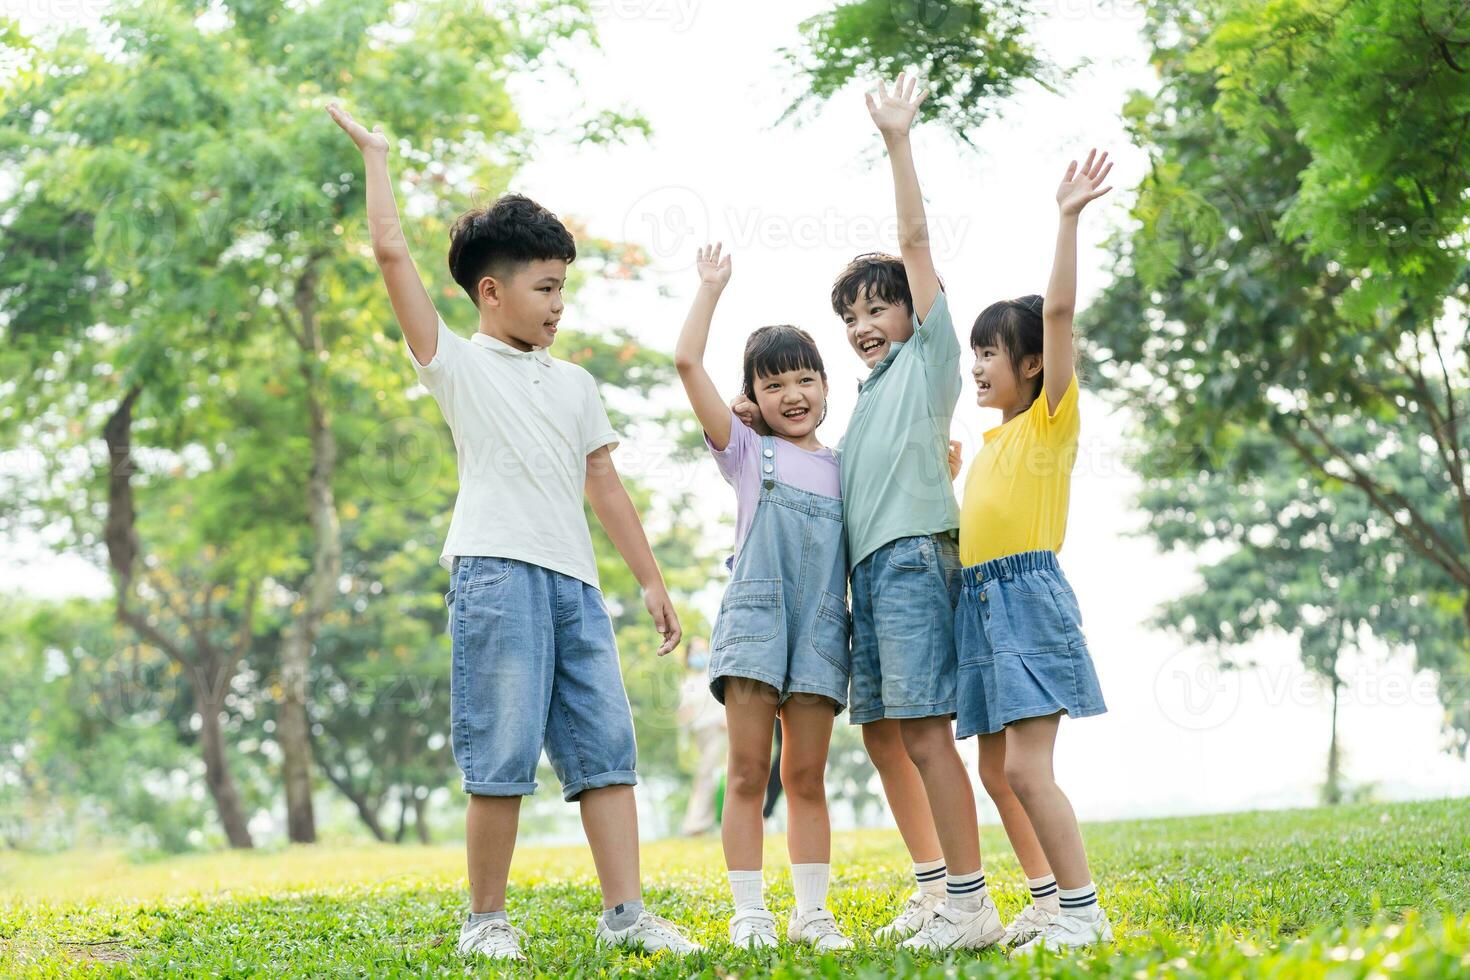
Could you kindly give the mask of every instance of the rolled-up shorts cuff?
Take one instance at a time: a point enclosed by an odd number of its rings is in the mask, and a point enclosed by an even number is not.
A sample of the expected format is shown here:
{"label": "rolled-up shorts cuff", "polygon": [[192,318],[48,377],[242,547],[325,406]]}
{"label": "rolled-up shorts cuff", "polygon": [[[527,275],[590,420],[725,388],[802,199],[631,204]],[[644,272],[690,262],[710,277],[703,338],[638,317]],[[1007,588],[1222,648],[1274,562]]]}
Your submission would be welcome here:
{"label": "rolled-up shorts cuff", "polygon": [[800,694],[819,696],[835,702],[835,714],[841,714],[846,708],[847,695],[845,687],[839,692],[831,688],[824,688],[819,685],[809,685],[801,684],[793,687],[782,693],[781,700],[783,706],[793,695]]}
{"label": "rolled-up shorts cuff", "polygon": [[711,672],[710,689],[712,695],[721,705],[725,704],[724,682],[727,678],[736,677],[759,682],[773,688],[779,695],[785,679],[754,669],[735,664]]}
{"label": "rolled-up shorts cuff", "polygon": [[465,779],[461,781],[463,790],[471,795],[499,797],[522,796],[532,795],[537,787],[536,781],[520,782],[482,782]]}
{"label": "rolled-up shorts cuff", "polygon": [[865,724],[880,720],[908,720],[942,716],[953,718],[956,714],[956,701],[951,699],[943,701],[924,704],[889,706],[885,705],[863,709],[861,713],[855,708],[851,714],[850,724]]}
{"label": "rolled-up shorts cuff", "polygon": [[636,771],[629,769],[623,769],[596,774],[563,786],[564,801],[572,802],[586,790],[602,788],[615,785],[637,785]]}

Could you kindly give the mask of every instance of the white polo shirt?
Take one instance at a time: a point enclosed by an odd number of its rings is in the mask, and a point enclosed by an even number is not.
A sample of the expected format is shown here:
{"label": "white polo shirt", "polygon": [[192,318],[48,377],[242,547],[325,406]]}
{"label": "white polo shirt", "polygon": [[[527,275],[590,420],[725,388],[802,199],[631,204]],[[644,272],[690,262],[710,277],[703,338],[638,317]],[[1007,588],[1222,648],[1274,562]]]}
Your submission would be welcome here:
{"label": "white polo shirt", "polygon": [[433,395],[450,427],[457,455],[459,490],[440,563],[448,569],[454,556],[494,556],[528,562],[600,587],[590,533],[583,507],[587,455],[601,447],[619,443],[600,399],[595,379],[582,367],[550,356],[544,348],[524,353],[479,331],[468,340],[450,330],[440,317],[436,353],[428,365],[421,365],[405,343],[419,380]]}

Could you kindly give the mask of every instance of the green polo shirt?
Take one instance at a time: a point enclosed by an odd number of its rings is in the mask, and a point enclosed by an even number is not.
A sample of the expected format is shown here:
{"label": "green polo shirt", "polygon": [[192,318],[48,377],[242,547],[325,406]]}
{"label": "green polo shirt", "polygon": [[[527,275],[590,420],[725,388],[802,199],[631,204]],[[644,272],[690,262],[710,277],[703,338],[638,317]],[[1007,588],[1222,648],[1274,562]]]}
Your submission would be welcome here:
{"label": "green polo shirt", "polygon": [[940,291],[922,324],[915,314],[913,338],[894,345],[859,386],[859,397],[848,428],[838,447],[849,563],[852,569],[881,546],[899,538],[958,530],[959,514],[948,466],[948,441],[953,414],[962,388],[959,345],[944,292]]}

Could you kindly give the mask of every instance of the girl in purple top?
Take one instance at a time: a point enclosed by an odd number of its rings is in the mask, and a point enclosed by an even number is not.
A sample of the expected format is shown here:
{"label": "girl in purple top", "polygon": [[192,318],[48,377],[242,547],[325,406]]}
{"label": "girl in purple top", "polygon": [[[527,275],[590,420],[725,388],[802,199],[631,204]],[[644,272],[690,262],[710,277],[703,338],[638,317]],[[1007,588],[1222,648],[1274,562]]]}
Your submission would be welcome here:
{"label": "girl in purple top", "polygon": [[701,284],[677,344],[675,363],[716,462],[737,495],[737,541],[730,579],[711,638],[711,691],[726,709],[729,744],[722,836],[734,906],[728,934],[737,948],[775,947],[775,919],[763,899],[761,806],[769,773],[774,726],[779,715],[783,733],[781,772],[788,799],[788,843],[796,904],[787,926],[788,939],[823,952],[852,947],[825,906],[830,869],[830,828],[823,782],[834,717],[846,704],[850,666],[845,544],[836,455],[819,443],[815,432],[826,412],[827,380],[820,355],[810,335],[794,326],[763,326],[749,337],[743,360],[743,395],[754,404],[769,435],[760,435],[735,417],[704,368],[703,359],[714,309],[731,273],[731,260],[718,246],[701,248],[696,261]]}

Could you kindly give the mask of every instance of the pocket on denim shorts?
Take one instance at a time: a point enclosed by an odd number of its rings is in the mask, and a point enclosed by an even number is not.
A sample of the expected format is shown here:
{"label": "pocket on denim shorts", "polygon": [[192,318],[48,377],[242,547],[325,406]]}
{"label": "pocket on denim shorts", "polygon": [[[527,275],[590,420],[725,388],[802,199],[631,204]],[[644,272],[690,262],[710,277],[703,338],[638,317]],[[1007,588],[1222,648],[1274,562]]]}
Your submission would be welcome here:
{"label": "pocket on denim shorts", "polygon": [[820,597],[817,613],[812,623],[811,644],[814,650],[827,661],[845,672],[849,671],[851,662],[850,641],[850,623],[845,598],[823,590]]}
{"label": "pocket on denim shorts", "polygon": [[722,600],[711,644],[712,652],[743,642],[764,642],[775,638],[780,628],[782,599],[780,579],[748,579],[731,582]]}
{"label": "pocket on denim shorts", "polygon": [[458,590],[467,596],[487,588],[493,587],[509,578],[514,569],[515,561],[506,558],[485,556],[477,556],[460,560],[470,565],[462,571],[462,581],[458,583]]}
{"label": "pocket on denim shorts", "polygon": [[898,540],[889,554],[888,563],[894,569],[914,571],[924,571],[934,565],[934,546],[931,536],[917,536]]}

